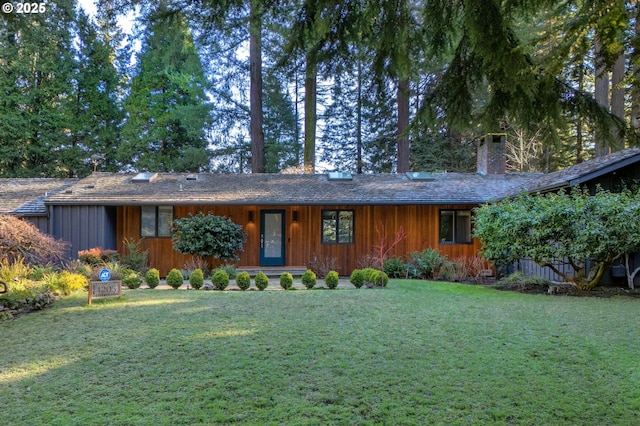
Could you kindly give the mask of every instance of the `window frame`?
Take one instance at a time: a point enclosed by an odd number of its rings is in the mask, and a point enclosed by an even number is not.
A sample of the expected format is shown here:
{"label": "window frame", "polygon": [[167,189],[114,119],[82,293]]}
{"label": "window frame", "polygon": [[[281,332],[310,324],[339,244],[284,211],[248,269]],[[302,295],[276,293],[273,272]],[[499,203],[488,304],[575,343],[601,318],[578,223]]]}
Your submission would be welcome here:
{"label": "window frame", "polygon": [[[438,243],[442,245],[469,245],[473,244],[473,213],[471,209],[439,209],[438,236]],[[467,213],[464,215],[469,217],[468,224],[468,241],[458,241],[458,221],[459,213]],[[442,236],[443,213],[451,214],[453,219],[452,222],[453,228],[451,232],[453,237],[453,240],[445,240]]]}
{"label": "window frame", "polygon": [[[355,210],[351,209],[321,209],[321,219],[320,223],[321,229],[321,244],[332,245],[351,245],[355,244]],[[347,212],[351,214],[351,219],[350,240],[347,242],[340,242],[340,217],[342,212]],[[325,212],[335,212],[335,224],[333,229],[336,237],[335,241],[327,241],[325,238]]]}
{"label": "window frame", "polygon": [[[171,226],[174,219],[174,206],[170,205],[144,205],[140,207],[140,238],[171,238]],[[150,210],[153,209],[153,234],[144,235],[145,225],[144,227],[143,218],[145,214],[145,209],[147,209],[147,214],[150,218]],[[172,210],[167,225],[167,232],[160,234],[160,218],[167,213],[168,209]]]}

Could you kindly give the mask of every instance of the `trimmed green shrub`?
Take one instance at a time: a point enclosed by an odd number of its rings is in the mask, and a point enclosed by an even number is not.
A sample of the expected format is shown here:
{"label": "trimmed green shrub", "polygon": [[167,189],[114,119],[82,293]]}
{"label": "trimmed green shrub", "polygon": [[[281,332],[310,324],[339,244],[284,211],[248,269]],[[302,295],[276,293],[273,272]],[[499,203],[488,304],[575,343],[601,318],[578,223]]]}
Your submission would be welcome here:
{"label": "trimmed green shrub", "polygon": [[247,235],[241,226],[226,217],[200,212],[195,215],[189,214],[189,216],[174,220],[172,227],[172,241],[174,250],[180,253],[196,255],[205,258],[213,255],[216,259],[227,260],[237,260],[239,252],[243,251]]}
{"label": "trimmed green shrub", "polygon": [[363,270],[359,269],[354,269],[356,270],[353,270],[350,276],[350,283],[356,287],[356,288],[360,288],[364,285],[365,281],[365,275]]}
{"label": "trimmed green shrub", "polygon": [[385,287],[388,282],[388,275],[382,271],[372,268],[366,268],[362,270],[364,275],[364,281],[367,286],[374,287]]}
{"label": "trimmed green shrub", "polygon": [[303,274],[301,278],[303,284],[307,289],[311,289],[315,286],[316,282],[316,275],[313,271],[309,270],[306,270]]}
{"label": "trimmed green shrub", "polygon": [[212,274],[220,270],[224,270],[227,274],[230,279],[234,279],[237,275],[237,273],[236,266],[232,264],[226,264],[216,267],[212,272]]}
{"label": "trimmed green shrub", "polygon": [[139,288],[143,280],[141,275],[139,272],[129,269],[124,269],[124,276],[121,282],[130,289],[135,289]]}
{"label": "trimmed green shrub", "polygon": [[257,288],[261,291],[265,290],[268,286],[269,281],[267,276],[261,271],[256,274],[255,279],[255,283]]}
{"label": "trimmed green shrub", "polygon": [[291,273],[287,272],[283,272],[280,277],[280,284],[283,289],[287,290],[292,288],[293,282],[293,277]]}
{"label": "trimmed green shrub", "polygon": [[249,273],[245,271],[241,271],[236,277],[236,283],[239,288],[244,291],[245,290],[249,289],[251,283],[251,279]]}
{"label": "trimmed green shrub", "polygon": [[337,272],[335,271],[332,271],[328,272],[325,278],[325,282],[327,286],[329,289],[333,289],[337,288],[339,281],[339,276]]}
{"label": "trimmed green shrub", "polygon": [[145,281],[150,288],[152,289],[156,288],[159,284],[160,280],[160,277],[159,270],[155,268],[150,268],[145,275]]}
{"label": "trimmed green shrub", "polygon": [[219,290],[224,290],[228,285],[230,280],[228,274],[225,270],[219,269],[213,273],[211,279],[212,283],[215,288]]}
{"label": "trimmed green shrub", "polygon": [[189,282],[192,287],[197,290],[201,288],[203,286],[204,282],[204,274],[202,270],[198,268],[197,268],[190,274],[189,278]]}
{"label": "trimmed green shrub", "polygon": [[403,278],[407,276],[408,267],[402,258],[398,257],[390,257],[392,258],[385,259],[383,269],[386,274],[390,277],[395,278]]}
{"label": "trimmed green shrub", "polygon": [[183,283],[183,276],[180,270],[173,268],[166,277],[166,283],[174,289],[178,289]]}

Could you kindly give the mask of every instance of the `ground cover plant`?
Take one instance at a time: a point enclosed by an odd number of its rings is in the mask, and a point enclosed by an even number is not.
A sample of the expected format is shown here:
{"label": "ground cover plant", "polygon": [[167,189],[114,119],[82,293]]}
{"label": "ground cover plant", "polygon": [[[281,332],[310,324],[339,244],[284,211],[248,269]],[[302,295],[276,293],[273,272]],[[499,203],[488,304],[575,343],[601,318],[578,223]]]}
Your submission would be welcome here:
{"label": "ground cover plant", "polygon": [[86,306],[86,294],[75,294],[56,303],[53,307],[0,325],[0,341],[10,343],[11,350],[3,351],[0,369],[0,399],[3,404],[3,418],[13,425],[56,424],[110,425],[239,424],[371,425],[376,424],[637,424],[640,396],[636,356],[640,335],[632,318],[638,310],[639,299],[556,297],[503,292],[482,286],[392,279],[385,290],[232,292],[160,291],[127,291],[122,299],[105,299]]}

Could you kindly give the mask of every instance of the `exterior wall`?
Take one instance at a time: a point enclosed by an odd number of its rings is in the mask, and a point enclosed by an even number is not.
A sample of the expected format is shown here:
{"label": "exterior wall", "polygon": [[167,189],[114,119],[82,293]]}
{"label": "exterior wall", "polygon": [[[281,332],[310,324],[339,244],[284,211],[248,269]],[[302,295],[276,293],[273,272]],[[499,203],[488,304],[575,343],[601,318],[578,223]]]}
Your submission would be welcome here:
{"label": "exterior wall", "polygon": [[[476,206],[451,205],[428,206],[274,206],[174,206],[174,218],[186,217],[190,213],[195,214],[200,211],[226,216],[244,227],[248,235],[244,253],[240,254],[239,266],[257,266],[261,263],[259,258],[260,228],[260,210],[284,210],[286,219],[285,236],[285,266],[305,266],[314,255],[337,258],[338,272],[343,275],[347,275],[358,266],[358,260],[364,255],[370,253],[379,240],[376,235],[376,225],[382,224],[390,242],[401,225],[408,236],[399,244],[391,255],[403,256],[412,251],[418,251],[429,247],[438,248],[450,258],[475,256],[480,248],[480,243],[475,239],[472,244],[439,244],[439,210],[444,209],[470,209]],[[117,207],[117,229],[116,236],[119,251],[123,250],[122,240],[126,238],[140,240],[143,248],[149,250],[149,265],[158,269],[163,277],[172,267],[181,268],[189,257],[173,251],[170,238],[140,238],[140,207],[134,206]],[[321,212],[324,209],[354,210],[354,244],[321,244]],[[298,211],[298,222],[293,222],[293,211]],[[253,211],[254,221],[248,222],[249,211]],[[212,258],[211,263],[219,262]]]}
{"label": "exterior wall", "polygon": [[116,239],[115,208],[103,206],[49,206],[49,233],[56,238],[61,239],[69,243],[68,254],[70,258],[77,258],[78,251],[96,247],[107,249],[116,249]]}
{"label": "exterior wall", "polygon": [[49,234],[49,219],[45,216],[21,216],[22,219],[31,223],[41,232]]}

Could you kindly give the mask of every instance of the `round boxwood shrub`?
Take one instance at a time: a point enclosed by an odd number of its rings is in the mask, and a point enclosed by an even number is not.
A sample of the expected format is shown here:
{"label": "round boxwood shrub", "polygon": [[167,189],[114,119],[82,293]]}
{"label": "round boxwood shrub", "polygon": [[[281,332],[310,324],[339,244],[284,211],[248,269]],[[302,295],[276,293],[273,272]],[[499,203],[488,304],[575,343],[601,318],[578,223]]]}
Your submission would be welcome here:
{"label": "round boxwood shrub", "polygon": [[350,276],[350,283],[356,287],[356,288],[360,288],[364,285],[365,279],[365,275],[363,270],[359,269],[354,269],[356,270],[353,270]]}
{"label": "round boxwood shrub", "polygon": [[306,270],[303,274],[301,278],[303,284],[307,289],[311,289],[315,286],[316,282],[316,275],[313,271],[309,270]]}
{"label": "round boxwood shrub", "polygon": [[143,281],[141,276],[138,272],[128,269],[124,269],[124,276],[121,282],[130,289],[135,289],[139,288]]}
{"label": "round boxwood shrub", "polygon": [[280,284],[283,289],[287,290],[291,288],[292,288],[293,282],[293,277],[291,273],[287,272],[283,272],[280,277]]}
{"label": "round boxwood shrub", "polygon": [[248,272],[245,271],[239,272],[236,277],[236,283],[239,288],[244,291],[245,290],[249,289],[251,282],[250,276]]}
{"label": "round boxwood shrub", "polygon": [[333,289],[337,288],[339,281],[339,276],[337,272],[335,271],[332,271],[328,272],[325,278],[325,282],[327,286],[329,289]]}
{"label": "round boxwood shrub", "polygon": [[269,281],[267,276],[261,271],[256,274],[255,279],[255,283],[257,288],[261,291],[265,290],[267,288]]}
{"label": "round boxwood shrub", "polygon": [[147,272],[145,276],[145,281],[150,288],[153,289],[155,288],[159,285],[160,279],[159,269],[152,268],[147,271]]}
{"label": "round boxwood shrub", "polygon": [[204,282],[204,275],[203,271],[199,268],[197,268],[190,274],[189,278],[189,282],[192,287],[197,290],[201,288],[203,286]]}
{"label": "round boxwood shrub", "polygon": [[180,270],[173,268],[166,277],[166,281],[167,285],[171,286],[172,288],[177,289],[183,284],[183,276]]}
{"label": "round boxwood shrub", "polygon": [[226,270],[220,269],[215,271],[211,278],[212,283],[215,288],[219,290],[224,290],[228,286],[229,282],[229,276]]}

